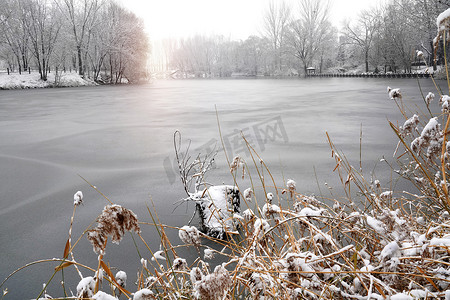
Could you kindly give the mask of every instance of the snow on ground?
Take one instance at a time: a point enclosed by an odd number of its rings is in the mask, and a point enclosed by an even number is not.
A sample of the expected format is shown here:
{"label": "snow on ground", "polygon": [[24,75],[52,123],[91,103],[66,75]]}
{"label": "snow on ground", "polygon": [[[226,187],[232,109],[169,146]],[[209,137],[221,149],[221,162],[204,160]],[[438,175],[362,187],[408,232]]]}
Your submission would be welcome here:
{"label": "snow on ground", "polygon": [[24,73],[21,74],[15,73],[9,75],[5,73],[0,73],[0,89],[24,89],[35,88],[58,87],[66,87],[89,86],[96,85],[96,83],[89,79],[84,79],[79,76],[76,72],[66,73],[62,73],[60,78],[58,82],[55,82],[55,73],[48,73],[48,80],[46,81],[41,80],[39,73],[30,73],[32,74]]}

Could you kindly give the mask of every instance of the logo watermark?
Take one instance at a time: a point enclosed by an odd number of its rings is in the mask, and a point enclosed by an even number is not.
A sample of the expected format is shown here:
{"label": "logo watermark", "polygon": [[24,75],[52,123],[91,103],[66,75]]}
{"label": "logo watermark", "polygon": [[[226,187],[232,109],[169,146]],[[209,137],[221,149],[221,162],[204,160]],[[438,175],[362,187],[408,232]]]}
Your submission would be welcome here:
{"label": "logo watermark", "polygon": [[[232,159],[236,156],[250,156],[246,143],[242,136],[243,135],[254,150],[260,153],[264,152],[267,144],[271,143],[280,142],[288,143],[289,139],[280,115],[266,120],[254,123],[242,129],[235,129],[222,136],[224,147],[229,158]],[[166,157],[163,162],[163,164],[167,178],[170,184],[174,184],[179,175],[179,169],[177,159],[175,158]],[[194,149],[194,153],[201,153],[208,154],[215,151],[219,152],[223,151],[222,144],[219,139],[213,138],[204,144]]]}

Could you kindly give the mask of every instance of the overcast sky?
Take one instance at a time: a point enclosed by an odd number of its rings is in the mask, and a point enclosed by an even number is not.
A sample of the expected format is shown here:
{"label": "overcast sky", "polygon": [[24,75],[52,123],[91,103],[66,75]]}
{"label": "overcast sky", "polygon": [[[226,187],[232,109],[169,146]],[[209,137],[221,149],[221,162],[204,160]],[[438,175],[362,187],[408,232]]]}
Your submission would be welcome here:
{"label": "overcast sky", "polygon": [[[250,35],[254,34],[258,35],[261,31],[262,17],[270,0],[122,0],[123,4],[128,8],[144,19],[147,30],[152,40],[170,37],[175,38],[191,36],[198,34],[219,34],[236,39],[245,39]],[[350,18],[357,15],[362,9],[371,7],[383,0],[330,0],[331,6],[331,20],[337,27],[344,18]],[[296,0],[287,0],[287,1],[295,4]]]}

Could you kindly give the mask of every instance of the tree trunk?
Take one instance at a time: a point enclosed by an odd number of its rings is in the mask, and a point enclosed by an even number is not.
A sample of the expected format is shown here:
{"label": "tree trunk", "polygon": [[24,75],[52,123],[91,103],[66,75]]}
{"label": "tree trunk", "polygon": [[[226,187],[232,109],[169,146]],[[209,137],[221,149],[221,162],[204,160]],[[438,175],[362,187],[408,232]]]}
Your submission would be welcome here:
{"label": "tree trunk", "polygon": [[365,53],[365,71],[366,73],[369,72],[369,54],[367,50]]}
{"label": "tree trunk", "polygon": [[81,46],[79,45],[77,45],[77,51],[78,61],[78,65],[79,75],[82,76],[84,75],[83,72],[82,55]]}
{"label": "tree trunk", "polygon": [[47,64],[45,58],[43,58],[42,61],[42,68],[41,79],[45,81],[47,81],[47,67],[48,69]]}
{"label": "tree trunk", "polygon": [[436,71],[437,69],[435,58],[435,54],[433,42],[434,41],[430,40],[430,44],[431,52],[429,65],[432,65],[433,67],[433,71]]}

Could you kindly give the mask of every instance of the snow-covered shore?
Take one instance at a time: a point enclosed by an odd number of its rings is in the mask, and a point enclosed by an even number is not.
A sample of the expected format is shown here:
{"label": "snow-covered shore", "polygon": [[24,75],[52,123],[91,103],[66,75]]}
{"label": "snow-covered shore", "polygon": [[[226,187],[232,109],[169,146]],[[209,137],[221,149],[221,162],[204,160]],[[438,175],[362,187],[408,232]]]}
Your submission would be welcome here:
{"label": "snow-covered shore", "polygon": [[79,75],[75,72],[58,74],[58,80],[55,80],[55,73],[48,73],[48,80],[46,81],[41,80],[38,72],[34,72],[30,74],[26,73],[19,74],[15,73],[9,75],[5,73],[0,73],[0,89],[8,90],[11,89],[24,89],[37,88],[60,87],[66,87],[89,86],[97,85],[98,84],[89,79],[84,79]]}

